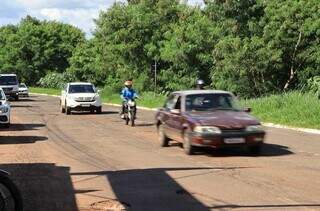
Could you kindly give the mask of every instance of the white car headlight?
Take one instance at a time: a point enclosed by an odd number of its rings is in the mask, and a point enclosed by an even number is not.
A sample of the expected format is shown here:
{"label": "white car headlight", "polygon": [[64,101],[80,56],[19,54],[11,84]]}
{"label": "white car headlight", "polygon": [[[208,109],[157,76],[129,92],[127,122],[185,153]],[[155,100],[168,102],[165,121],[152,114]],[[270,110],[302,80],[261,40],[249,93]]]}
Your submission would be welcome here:
{"label": "white car headlight", "polygon": [[0,112],[3,113],[7,113],[9,111],[9,107],[7,106],[4,106],[0,107]]}
{"label": "white car headlight", "polygon": [[212,126],[197,126],[194,128],[194,132],[201,133],[217,134],[221,134],[221,132],[220,128]]}
{"label": "white car headlight", "polygon": [[247,132],[257,132],[264,131],[261,125],[249,125],[251,126],[247,126],[246,129]]}
{"label": "white car headlight", "polygon": [[67,98],[71,100],[76,100],[74,101],[78,100],[78,98],[74,96],[68,96]]}

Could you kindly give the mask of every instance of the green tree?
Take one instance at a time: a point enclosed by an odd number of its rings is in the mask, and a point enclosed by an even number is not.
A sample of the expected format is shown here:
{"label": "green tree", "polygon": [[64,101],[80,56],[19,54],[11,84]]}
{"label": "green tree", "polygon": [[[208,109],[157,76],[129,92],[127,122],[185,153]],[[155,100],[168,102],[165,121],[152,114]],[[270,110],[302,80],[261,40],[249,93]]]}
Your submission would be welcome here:
{"label": "green tree", "polygon": [[153,78],[152,65],[156,59],[161,69],[164,64],[160,60],[160,47],[164,34],[168,30],[168,25],[176,20],[178,16],[177,11],[178,1],[164,0],[156,0],[152,1],[143,0],[127,3],[116,3],[109,10],[101,13],[99,19],[96,21],[97,25],[95,36],[97,40],[96,44],[101,45],[98,49],[99,54],[102,70],[106,72],[108,76],[106,80],[106,84],[117,84],[121,87],[123,80],[129,77],[135,78],[135,82],[136,88],[143,90],[151,89],[153,84]]}
{"label": "green tree", "polygon": [[75,77],[80,81],[88,81],[100,86],[104,84],[106,76],[104,72],[101,72],[101,68],[100,70],[99,65],[97,54],[98,56],[97,48],[95,43],[96,39],[92,39],[90,40],[85,42],[77,46],[77,47],[74,51],[72,56],[69,60],[70,66],[66,71]]}
{"label": "green tree", "polygon": [[77,45],[85,40],[83,32],[73,26],[61,23],[48,21],[40,21],[27,15],[27,18],[22,19],[17,26],[7,26],[1,27],[0,34],[0,72],[14,73],[18,74],[20,80],[35,86],[39,79],[51,71],[64,72],[69,65],[68,59],[71,57],[73,51]]}
{"label": "green tree", "polygon": [[278,90],[277,77],[277,71],[274,71],[271,67],[281,66],[280,52],[266,47],[262,39],[258,37],[247,38],[243,39],[236,37],[228,36],[219,41],[213,53],[215,60],[215,65],[212,72],[212,78],[214,86],[219,89],[230,90],[244,97],[256,97]]}
{"label": "green tree", "polygon": [[290,88],[293,89],[299,86],[304,86],[309,78],[320,74],[319,61],[319,56],[320,42],[319,38],[320,32],[320,9],[318,0],[282,1],[277,1],[273,0],[266,3],[265,15],[260,23],[264,25],[263,38],[268,46],[281,52],[282,66],[281,68],[277,68],[278,72],[278,79],[282,89],[286,90]]}
{"label": "green tree", "polygon": [[161,71],[161,79],[166,86],[166,89],[171,90],[190,88],[194,86],[196,79],[200,78],[204,80],[209,84],[211,83],[209,75],[210,75],[210,70],[213,65],[213,59],[211,53],[215,45],[218,41],[221,31],[219,27],[215,27],[212,23],[203,13],[199,8],[190,8],[184,5],[181,9],[179,21],[171,25],[171,29],[166,32],[161,51],[161,59],[169,65]]}
{"label": "green tree", "polygon": [[112,87],[115,92],[120,89],[125,79],[134,78],[136,88],[141,91],[154,90],[154,62],[158,63],[158,91],[167,92],[172,90],[192,88],[197,78],[202,78],[213,88],[230,90],[246,97],[254,97],[286,90],[313,87],[305,84],[320,75],[320,39],[320,10],[318,0],[205,0],[205,7],[195,7],[178,0],[129,0],[116,3],[107,10],[101,12],[96,22],[96,30],[90,40],[85,40],[83,32],[77,28],[59,22],[43,21],[27,16],[19,24],[0,27],[0,72],[16,72],[22,80],[32,85],[37,83],[41,77],[49,87],[51,78],[57,81],[66,74],[72,79],[74,75],[79,80],[90,81],[100,86]]}

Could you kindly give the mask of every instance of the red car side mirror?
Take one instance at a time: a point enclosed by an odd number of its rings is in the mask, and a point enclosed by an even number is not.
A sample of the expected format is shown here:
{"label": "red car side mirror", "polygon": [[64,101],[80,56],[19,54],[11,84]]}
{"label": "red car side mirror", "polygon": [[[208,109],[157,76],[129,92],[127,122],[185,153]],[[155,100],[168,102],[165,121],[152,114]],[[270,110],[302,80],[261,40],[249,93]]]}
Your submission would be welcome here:
{"label": "red car side mirror", "polygon": [[177,115],[180,115],[180,110],[178,109],[173,109],[169,111],[171,112],[170,113]]}
{"label": "red car side mirror", "polygon": [[252,110],[250,107],[246,107],[245,109],[244,107],[244,112],[250,113]]}

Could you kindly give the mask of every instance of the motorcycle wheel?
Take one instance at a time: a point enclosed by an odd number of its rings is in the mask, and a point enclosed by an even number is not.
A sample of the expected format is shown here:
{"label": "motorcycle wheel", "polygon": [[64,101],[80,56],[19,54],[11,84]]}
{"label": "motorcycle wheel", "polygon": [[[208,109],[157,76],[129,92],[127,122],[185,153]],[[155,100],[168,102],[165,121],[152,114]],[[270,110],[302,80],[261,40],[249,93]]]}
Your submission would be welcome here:
{"label": "motorcycle wheel", "polygon": [[128,125],[130,120],[128,114],[125,114],[125,119],[126,125]]}
{"label": "motorcycle wheel", "polygon": [[18,189],[14,183],[6,176],[2,175],[0,175],[0,210],[18,211],[22,211],[23,209],[23,204],[21,195]]}
{"label": "motorcycle wheel", "polygon": [[133,117],[130,122],[131,123],[131,127],[134,127],[135,125],[135,121]]}
{"label": "motorcycle wheel", "polygon": [[131,127],[134,127],[135,125],[135,121],[134,110],[132,110],[134,109],[130,110],[129,115],[130,123]]}

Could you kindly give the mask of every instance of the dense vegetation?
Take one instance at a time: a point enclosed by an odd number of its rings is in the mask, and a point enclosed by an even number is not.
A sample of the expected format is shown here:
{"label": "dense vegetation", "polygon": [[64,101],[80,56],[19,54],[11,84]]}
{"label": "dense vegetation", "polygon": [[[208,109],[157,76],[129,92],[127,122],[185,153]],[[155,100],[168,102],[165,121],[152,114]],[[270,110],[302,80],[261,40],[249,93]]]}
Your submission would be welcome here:
{"label": "dense vegetation", "polygon": [[[117,92],[125,79],[132,76],[135,80],[135,87],[140,91],[156,90],[159,94],[173,90],[193,87],[196,79],[201,78],[205,80],[209,87],[230,90],[244,97],[255,97],[292,90],[312,90],[319,93],[320,57],[320,11],[319,0],[206,0],[204,7],[193,7],[176,0],[129,0],[125,3],[118,2],[106,11],[102,11],[96,22],[96,30],[90,39],[86,40],[81,31],[69,25],[47,21],[40,21],[30,17],[25,18],[16,26],[8,25],[0,28],[0,72],[17,72],[22,80],[32,85],[38,85],[56,87],[69,80],[91,81],[99,86],[106,86]],[[156,87],[154,69],[155,62],[158,70]]]}
{"label": "dense vegetation", "polygon": [[72,54],[78,44],[85,41],[84,33],[80,30],[72,26],[63,23],[44,21],[40,21],[27,15],[18,25],[8,25],[0,28],[0,71],[3,73],[17,73],[21,81],[34,86],[42,76],[43,78],[47,73],[51,72],[64,73],[69,66],[69,60],[72,56]]}

